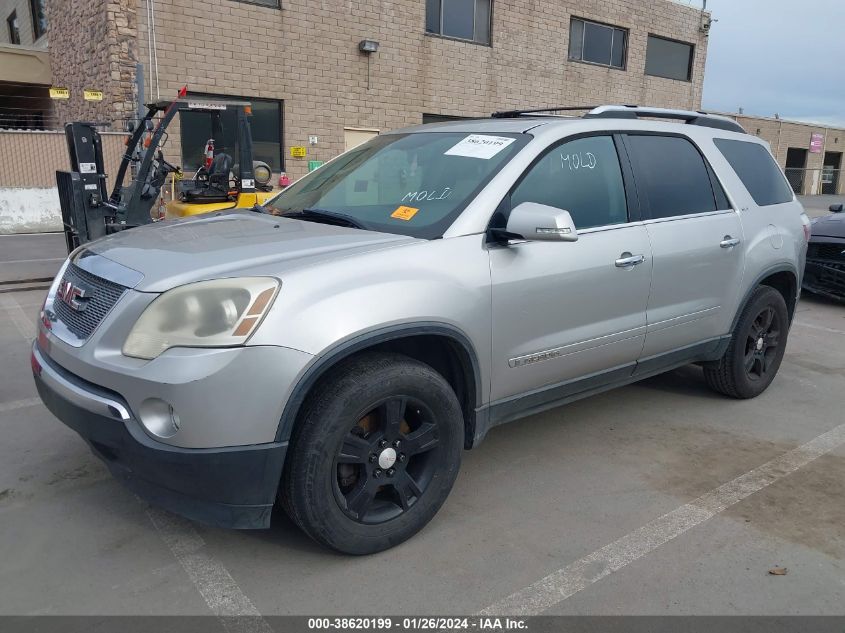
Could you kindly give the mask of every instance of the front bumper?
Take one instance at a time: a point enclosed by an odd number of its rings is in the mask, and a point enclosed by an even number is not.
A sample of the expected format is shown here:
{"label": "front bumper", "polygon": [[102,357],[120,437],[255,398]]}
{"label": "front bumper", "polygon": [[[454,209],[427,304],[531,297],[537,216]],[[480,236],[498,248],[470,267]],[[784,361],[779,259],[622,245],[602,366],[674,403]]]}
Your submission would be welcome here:
{"label": "front bumper", "polygon": [[117,393],[99,387],[67,371],[43,354],[35,342],[32,352],[32,367],[38,393],[50,411],[85,440],[97,456],[104,461],[113,475],[143,499],[185,517],[215,526],[246,529],[268,527],[287,449],[287,442],[216,448],[183,448],[162,443],[150,438],[135,418],[127,402]]}

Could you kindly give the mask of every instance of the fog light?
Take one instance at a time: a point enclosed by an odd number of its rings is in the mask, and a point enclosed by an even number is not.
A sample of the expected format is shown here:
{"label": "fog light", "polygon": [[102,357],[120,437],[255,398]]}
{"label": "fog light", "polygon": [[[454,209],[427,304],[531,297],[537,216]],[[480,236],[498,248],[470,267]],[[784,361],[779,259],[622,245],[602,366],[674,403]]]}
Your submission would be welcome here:
{"label": "fog light", "polygon": [[151,398],[144,401],[139,408],[139,416],[144,427],[152,434],[158,437],[165,438],[173,437],[178,431],[180,427],[180,420],[178,415],[170,404],[158,398]]}

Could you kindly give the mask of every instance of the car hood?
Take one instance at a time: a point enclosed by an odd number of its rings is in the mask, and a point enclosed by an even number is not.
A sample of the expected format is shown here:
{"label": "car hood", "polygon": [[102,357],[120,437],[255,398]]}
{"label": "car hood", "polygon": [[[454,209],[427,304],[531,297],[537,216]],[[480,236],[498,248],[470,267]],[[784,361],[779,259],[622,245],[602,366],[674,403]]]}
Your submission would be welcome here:
{"label": "car hood", "polygon": [[237,211],[157,223],[113,234],[89,244],[73,257],[76,263],[90,272],[145,292],[161,292],[182,284],[213,278],[246,275],[279,275],[292,268],[417,241],[415,238],[272,216],[249,211]]}
{"label": "car hood", "polygon": [[845,238],[845,213],[835,213],[815,219],[812,223],[812,237],[828,237]]}

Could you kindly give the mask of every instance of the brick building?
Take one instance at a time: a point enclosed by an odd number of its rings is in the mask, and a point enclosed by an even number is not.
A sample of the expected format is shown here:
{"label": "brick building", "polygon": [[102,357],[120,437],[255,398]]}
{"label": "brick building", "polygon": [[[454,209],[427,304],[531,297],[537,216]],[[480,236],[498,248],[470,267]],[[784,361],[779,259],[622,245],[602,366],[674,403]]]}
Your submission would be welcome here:
{"label": "brick building", "polygon": [[[53,85],[71,89],[70,99],[55,102],[55,122],[77,119],[109,121],[118,129],[132,116],[137,104],[136,67],[142,71],[144,99],[169,98],[186,83],[192,93],[249,98],[255,103],[256,156],[297,177],[306,171],[308,160],[326,160],[373,133],[441,117],[485,116],[497,109],[563,104],[635,103],[687,108],[700,108],[709,17],[693,7],[666,0],[254,0],[50,0],[47,5]],[[168,153],[190,165],[195,147],[205,140],[202,124],[191,125],[170,136]],[[82,100],[83,89],[102,90],[105,99],[97,103]],[[44,0],[0,0],[0,14],[15,4],[30,5]],[[358,50],[363,39],[378,42],[377,52]],[[291,158],[290,146],[306,146],[306,158]]]}
{"label": "brick building", "polygon": [[728,114],[743,126],[748,133],[757,135],[768,142],[777,161],[785,170],[786,175],[795,192],[801,194],[845,194],[845,180],[843,176],[845,144],[845,128],[831,127],[808,123],[741,114]]}

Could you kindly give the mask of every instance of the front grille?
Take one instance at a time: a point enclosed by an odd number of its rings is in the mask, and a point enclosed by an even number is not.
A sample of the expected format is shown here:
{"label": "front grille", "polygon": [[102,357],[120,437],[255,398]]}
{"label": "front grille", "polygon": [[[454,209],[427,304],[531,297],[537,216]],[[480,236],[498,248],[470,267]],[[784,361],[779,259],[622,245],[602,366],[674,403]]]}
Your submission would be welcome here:
{"label": "front grille", "polygon": [[75,310],[60,298],[56,297],[53,307],[57,318],[61,321],[70,332],[80,339],[84,340],[88,338],[127,289],[123,286],[94,275],[71,263],[66,270],[61,283],[71,282],[74,286],[85,289],[86,297],[82,300],[85,305],[84,310]]}
{"label": "front grille", "polygon": [[814,285],[822,290],[841,296],[845,297],[845,264],[839,265],[821,266]]}
{"label": "front grille", "polygon": [[808,247],[807,258],[814,259],[841,262],[845,262],[845,254],[842,253],[845,251],[845,244],[819,243],[810,243]]}

